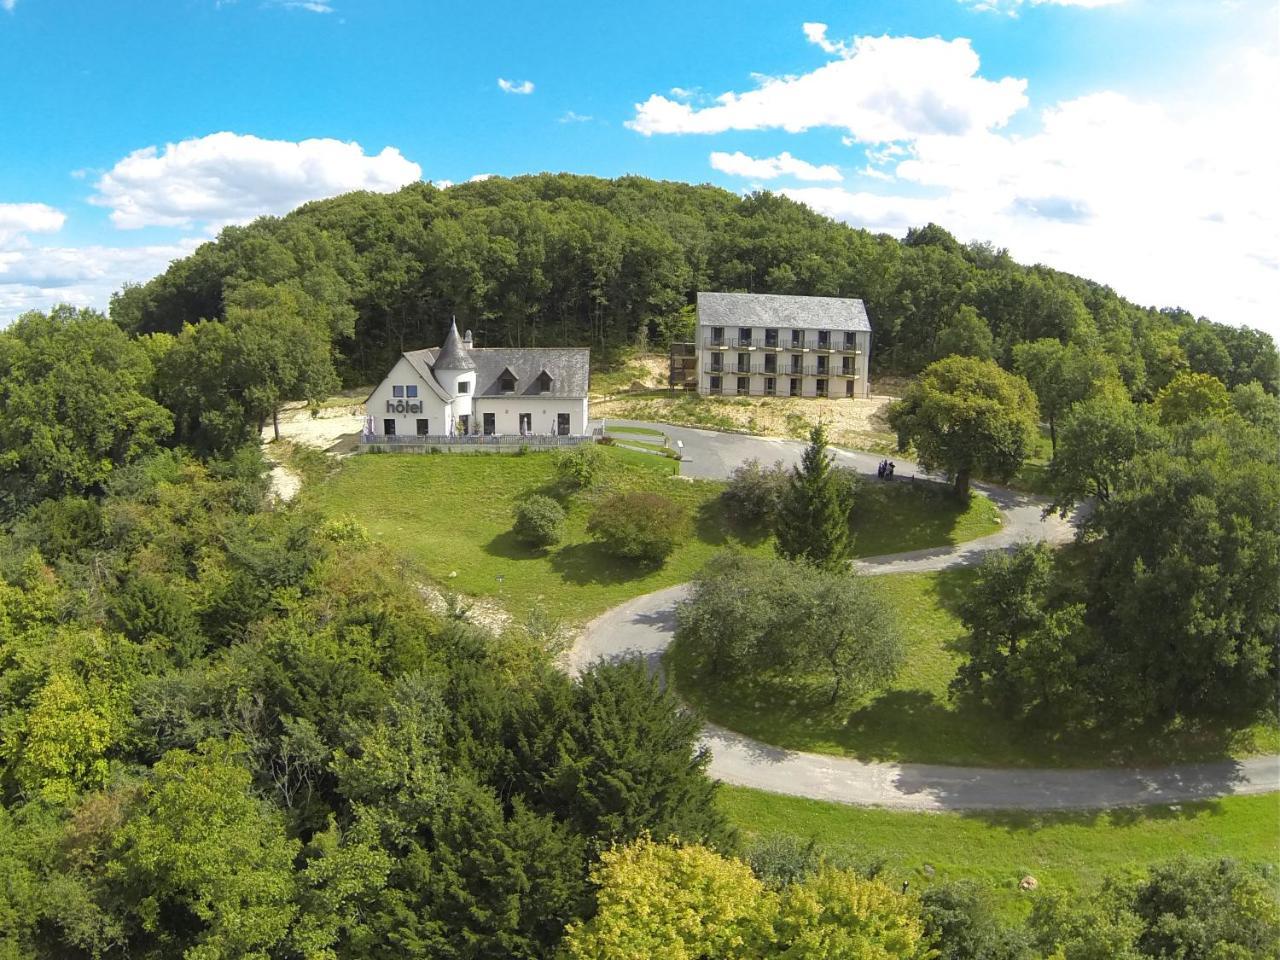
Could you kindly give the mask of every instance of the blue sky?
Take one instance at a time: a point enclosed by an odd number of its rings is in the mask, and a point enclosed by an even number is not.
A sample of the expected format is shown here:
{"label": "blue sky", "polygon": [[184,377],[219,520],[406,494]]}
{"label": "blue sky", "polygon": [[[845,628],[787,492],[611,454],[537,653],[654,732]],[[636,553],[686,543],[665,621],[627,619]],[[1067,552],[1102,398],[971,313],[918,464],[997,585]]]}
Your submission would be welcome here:
{"label": "blue sky", "polygon": [[910,225],[936,219],[964,239],[989,239],[1026,261],[1041,261],[1105,281],[1139,302],[1183,306],[1216,319],[1276,329],[1280,256],[1275,180],[1280,81],[1275,3],[1238,0],[935,0],[849,3],[737,2],[614,4],[431,4],[401,0],[0,0],[0,119],[0,320],[62,300],[99,305],[125,280],[144,279],[224,225],[352,188],[391,190],[418,177],[441,183],[546,170],[613,176],[630,173],[746,189],[776,189],[853,224],[900,234]]}

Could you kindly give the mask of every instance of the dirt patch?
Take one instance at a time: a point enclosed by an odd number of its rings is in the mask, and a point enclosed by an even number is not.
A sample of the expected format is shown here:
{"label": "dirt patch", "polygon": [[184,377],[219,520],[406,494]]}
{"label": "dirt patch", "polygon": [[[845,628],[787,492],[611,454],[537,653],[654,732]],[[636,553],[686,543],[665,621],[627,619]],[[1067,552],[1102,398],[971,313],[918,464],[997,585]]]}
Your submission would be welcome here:
{"label": "dirt patch", "polygon": [[[304,403],[288,404],[279,414],[281,439],[344,456],[354,451],[356,440],[363,428],[365,420],[365,410],[362,402],[353,402],[344,397],[328,401],[314,414]],[[262,432],[262,440],[268,444],[274,437],[273,428],[269,423]]]}
{"label": "dirt patch", "polygon": [[620,396],[593,402],[590,412],[593,418],[637,419],[743,431],[758,435],[801,439],[806,438],[811,427],[821,420],[834,444],[877,453],[893,453],[896,449],[896,439],[885,420],[885,410],[894,398],[887,396],[874,396],[867,400],[772,397],[704,397],[694,394],[633,397]]}
{"label": "dirt patch", "polygon": [[272,466],[270,473],[270,485],[271,495],[276,499],[282,502],[289,502],[296,496],[301,487],[301,478],[296,472],[281,464],[277,463]]}
{"label": "dirt patch", "polygon": [[487,629],[496,634],[500,634],[510,626],[512,619],[509,613],[495,602],[489,599],[450,595],[432,585],[419,583],[416,588],[425,605],[434,613],[440,616],[458,615],[462,619]]}

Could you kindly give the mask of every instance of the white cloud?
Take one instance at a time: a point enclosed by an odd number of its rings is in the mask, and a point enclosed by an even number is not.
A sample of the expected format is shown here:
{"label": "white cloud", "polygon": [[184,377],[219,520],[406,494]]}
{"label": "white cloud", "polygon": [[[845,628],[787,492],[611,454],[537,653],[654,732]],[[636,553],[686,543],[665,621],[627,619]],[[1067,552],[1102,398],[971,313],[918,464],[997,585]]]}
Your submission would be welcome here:
{"label": "white cloud", "polygon": [[482,182],[492,178],[495,175],[491,173],[478,173],[469,177],[467,182]]}
{"label": "white cloud", "polygon": [[1025,80],[1008,77],[995,82],[978,76],[979,60],[968,39],[893,37],[858,37],[848,44],[827,41],[824,24],[805,24],[806,37],[826,51],[840,53],[838,58],[802,76],[759,77],[757,88],[744,93],[727,92],[703,109],[656,94],[636,107],[636,116],[626,125],[642,134],[675,133],[717,133],[729,130],[783,129],[795,133],[821,126],[844,129],[859,142],[878,143],[932,134],[956,135],[999,127],[1026,105]]}
{"label": "white cloud", "polygon": [[42,203],[0,203],[0,247],[21,240],[27,233],[50,233],[59,231],[67,218],[61,211]]}
{"label": "white cloud", "polygon": [[421,168],[403,157],[397,149],[388,146],[376,155],[367,155],[358,143],[326,139],[283,141],[222,132],[157,148],[152,146],[132,152],[99,178],[91,203],[111,209],[110,219],[118,227],[128,229],[155,225],[212,228],[228,223],[248,221],[260,215],[284,213],[307,201],[356,190],[390,192],[420,178]]}
{"label": "white cloud", "polygon": [[16,4],[16,0],[0,0],[0,8],[4,9],[7,12],[12,12]]}
{"label": "white cloud", "polygon": [[594,118],[590,115],[584,115],[576,113],[575,111],[570,110],[558,118],[558,122],[563,124],[574,123],[589,122]]}
{"label": "white cloud", "polygon": [[1280,131],[1269,121],[1280,80],[1280,62],[1273,56],[1243,52],[1217,78],[1201,77],[1202,99],[1161,104],[1107,92],[1067,100],[1041,112],[1039,131],[1023,137],[976,131],[964,136],[923,135],[907,144],[905,155],[873,157],[880,176],[891,175],[899,187],[879,186],[876,193],[828,187],[795,188],[782,191],[820,211],[870,229],[898,233],[931,220],[945,225],[962,239],[990,240],[1026,262],[1041,262],[1109,284],[1137,303],[1180,306],[1223,322],[1252,324],[1280,335],[1275,306],[1280,300],[1280,200],[1271,166],[1280,149]]}
{"label": "white cloud", "polygon": [[763,180],[775,179],[781,176],[790,176],[803,181],[842,181],[842,175],[834,165],[815,165],[796,158],[786,151],[774,157],[753,158],[741,152],[730,153],[712,152],[709,157],[712,168],[732,175]]}
{"label": "white cloud", "polygon": [[1024,4],[1029,3],[1033,6],[1049,5],[1056,6],[1066,6],[1093,9],[1116,5],[1127,0],[958,0],[978,11],[1003,12],[1015,17],[1018,11]]}
{"label": "white cloud", "polygon": [[125,282],[147,280],[164,270],[172,260],[190,254],[199,241],[192,239],[175,244],[124,248],[104,246],[35,248],[0,251],[0,325],[28,310],[45,310],[62,302],[105,309],[112,293],[120,289]]}
{"label": "white cloud", "polygon": [[327,2],[319,2],[319,0],[276,0],[275,5],[288,9],[295,9],[313,13],[325,14],[334,12],[334,8]]}
{"label": "white cloud", "polygon": [[514,81],[503,78],[498,78],[497,83],[502,91],[509,94],[522,95],[528,95],[533,93],[535,87],[532,81],[528,80],[518,81]]}

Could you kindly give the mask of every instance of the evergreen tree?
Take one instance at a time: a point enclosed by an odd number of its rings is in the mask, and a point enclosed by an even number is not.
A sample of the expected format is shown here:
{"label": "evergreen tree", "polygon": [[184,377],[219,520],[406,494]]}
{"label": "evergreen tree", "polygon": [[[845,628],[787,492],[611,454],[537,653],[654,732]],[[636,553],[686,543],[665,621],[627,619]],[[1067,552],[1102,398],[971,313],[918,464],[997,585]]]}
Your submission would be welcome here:
{"label": "evergreen tree", "polygon": [[778,514],[776,533],[778,554],[790,560],[806,560],[823,569],[839,568],[847,559],[853,545],[848,523],[852,500],[852,486],[834,467],[828,454],[825,429],[820,423],[810,431],[810,442],[803,455],[801,465],[794,470]]}

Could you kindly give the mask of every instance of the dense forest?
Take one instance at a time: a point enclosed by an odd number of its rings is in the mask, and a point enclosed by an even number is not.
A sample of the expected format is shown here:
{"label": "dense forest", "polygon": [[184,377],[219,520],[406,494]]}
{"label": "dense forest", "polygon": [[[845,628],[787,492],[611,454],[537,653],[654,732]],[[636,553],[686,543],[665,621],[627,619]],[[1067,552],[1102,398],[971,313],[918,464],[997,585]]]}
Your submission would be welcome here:
{"label": "dense forest", "polygon": [[1113,357],[1133,395],[1148,400],[1181,369],[1211,374],[1231,388],[1254,379],[1276,393],[1280,372],[1270,337],[1259,332],[1195,318],[1183,310],[1137,307],[1108,287],[1042,266],[1022,266],[991,244],[962,244],[936,224],[912,230],[903,241],[839,224],[781,196],[765,193],[742,197],[717,188],[628,177],[615,180],[545,174],[464,184],[441,190],[420,182],[393,194],[355,193],[306,205],[287,215],[229,229],[149,283],[123,289],[112,301],[111,318],[131,333],[181,333],[184,324],[227,319],[249,285],[289,288],[289,297],[333,333],[344,380],[363,383],[379,378],[399,351],[440,343],[451,316],[475,331],[479,345],[587,344],[599,350],[691,336],[694,292],[708,290],[860,297],[866,302],[875,330],[873,361],[879,371],[910,374],[965,344],[1011,366],[1016,345],[1048,337],[1100,350]]}
{"label": "dense forest", "polygon": [[[1270,708],[1279,671],[1280,467],[1276,353],[1268,336],[1131,305],[1105,288],[922,228],[901,242],[838,225],[783,199],[641,180],[545,176],[340,197],[225,233],[150,283],[120,292],[109,317],[64,306],[25,315],[0,333],[0,958],[565,958],[713,957],[1204,960],[1273,956],[1280,929],[1273,877],[1247,863],[1183,860],[1148,866],[1091,891],[1042,891],[1026,917],[1004,917],[981,886],[938,882],[917,893],[885,884],[878,865],[787,836],[740,837],[725,817],[698,741],[700,722],[638,662],[597,666],[572,679],[555,666],[564,632],[541,617],[496,632],[423,605],[421,575],[355,523],[269,498],[258,432],[284,399],[319,399],[339,383],[380,376],[394,351],[436,341],[453,312],[485,343],[587,342],[608,349],[688,335],[692,292],[705,287],[863,296],[871,306],[882,370],[924,373],[902,401],[902,431],[955,475],[968,469],[943,440],[955,415],[988,425],[980,439],[1013,469],[1042,418],[1057,450],[1049,474],[1058,507],[1096,501],[1075,581],[1033,547],[984,567],[965,612],[966,650],[956,695],[988,699],[1013,722],[1105,729],[1126,719],[1212,731]],[[1004,378],[1018,388],[987,395]]]}

